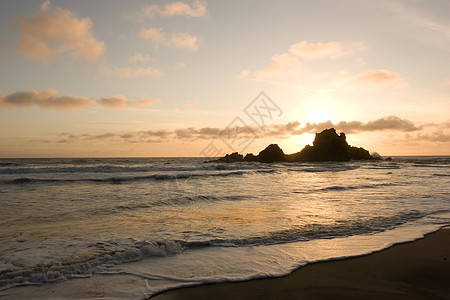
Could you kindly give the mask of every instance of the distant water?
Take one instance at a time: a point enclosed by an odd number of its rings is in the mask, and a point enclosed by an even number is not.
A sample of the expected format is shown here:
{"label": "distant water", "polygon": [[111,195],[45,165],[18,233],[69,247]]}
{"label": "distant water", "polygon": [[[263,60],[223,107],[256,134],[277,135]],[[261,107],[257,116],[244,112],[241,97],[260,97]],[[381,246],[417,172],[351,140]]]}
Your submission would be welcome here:
{"label": "distant water", "polygon": [[11,287],[49,283],[83,277],[127,274],[146,279],[145,297],[170,288],[209,282],[215,282],[284,275],[309,262],[369,253],[399,242],[415,239],[450,223],[450,156],[438,157],[396,157],[391,161],[332,163],[276,163],[204,164],[202,158],[38,159],[0,159],[0,295]]}

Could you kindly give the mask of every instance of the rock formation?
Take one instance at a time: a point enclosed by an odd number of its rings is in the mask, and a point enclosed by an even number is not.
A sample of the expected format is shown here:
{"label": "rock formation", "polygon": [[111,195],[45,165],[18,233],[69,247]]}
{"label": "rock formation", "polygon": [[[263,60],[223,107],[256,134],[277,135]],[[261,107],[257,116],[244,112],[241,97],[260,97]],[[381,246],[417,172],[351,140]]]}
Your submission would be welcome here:
{"label": "rock formation", "polygon": [[348,145],[345,134],[343,133],[337,134],[335,128],[330,128],[317,133],[313,142],[313,146],[307,145],[299,152],[291,154],[284,154],[283,150],[276,144],[269,145],[256,156],[251,153],[248,154],[244,157],[236,152],[231,154],[227,154],[226,156],[213,161],[214,162],[238,162],[242,161],[253,162],[262,162],[266,163],[277,162],[313,162],[336,161],[363,160],[368,160],[381,159],[378,157],[374,157],[365,149],[361,147],[356,147]]}
{"label": "rock formation", "polygon": [[[286,156],[281,148],[276,144],[270,144],[256,156],[253,157],[259,162],[263,162],[268,163],[275,162],[286,161]],[[245,160],[249,155],[248,153],[244,159]]]}
{"label": "rock formation", "polygon": [[227,154],[223,157],[216,160],[216,162],[223,162],[228,163],[235,162],[239,162],[243,160],[243,155],[238,153],[239,152],[235,152],[231,154]]}
{"label": "rock formation", "polygon": [[307,145],[299,152],[287,156],[288,161],[303,161],[307,162],[334,161],[367,160],[375,159],[369,153],[368,151],[360,147],[353,147],[347,144],[345,133],[337,134],[334,128],[330,128],[317,133],[313,142],[313,146]]}

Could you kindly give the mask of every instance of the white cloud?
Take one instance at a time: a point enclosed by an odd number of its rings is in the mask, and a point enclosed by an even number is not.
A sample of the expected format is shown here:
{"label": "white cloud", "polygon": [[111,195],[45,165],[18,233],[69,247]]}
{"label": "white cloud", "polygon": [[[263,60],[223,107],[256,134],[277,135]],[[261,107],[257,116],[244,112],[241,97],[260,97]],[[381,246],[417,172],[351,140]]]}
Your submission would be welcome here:
{"label": "white cloud", "polygon": [[131,14],[129,17],[135,19],[141,20],[154,18],[157,17],[172,17],[179,16],[192,17],[196,17],[196,18],[205,16],[207,12],[206,5],[198,1],[194,1],[191,5],[181,2],[174,2],[165,4],[164,6],[160,5],[152,5],[144,6],[139,12]]}
{"label": "white cloud", "polygon": [[150,40],[154,42],[156,46],[162,44],[167,40],[167,36],[164,32],[162,28],[149,28],[145,29],[142,29],[138,35],[138,37],[139,37],[146,40]]}
{"label": "white cloud", "polygon": [[[344,45],[343,43],[335,41],[323,43],[310,43],[306,41],[303,41],[290,46],[287,52],[275,55],[271,58],[271,62],[264,68],[254,72],[253,77],[257,79],[278,78],[290,78],[298,76],[303,72],[303,66],[307,61],[321,59],[335,59],[344,56],[351,55],[358,51],[365,49],[365,45],[362,43],[353,43],[349,45]],[[251,74],[249,70],[244,70],[237,76],[240,78],[252,78]]]}
{"label": "white cloud", "polygon": [[356,76],[354,81],[358,84],[366,86],[371,86],[375,87],[388,85],[396,87],[401,89],[407,87],[408,83],[406,79],[402,78],[399,74],[386,69],[380,69],[376,70],[373,70]]}
{"label": "white cloud", "polygon": [[357,76],[356,81],[360,83],[377,84],[381,84],[394,81],[399,79],[399,75],[395,73],[385,69],[380,69],[378,70],[373,70],[363,74]]}
{"label": "white cloud", "polygon": [[145,29],[142,29],[137,36],[143,39],[152,41],[155,45],[155,47],[163,46],[173,48],[179,48],[184,49],[190,51],[194,51],[198,50],[198,38],[186,32],[177,32],[170,35],[165,32],[162,28],[149,28]]}
{"label": "white cloud", "polygon": [[339,42],[315,43],[308,43],[307,41],[303,41],[292,45],[289,50],[289,54],[300,59],[309,60],[317,59],[326,57],[334,59],[340,56],[344,55],[343,45]]}
{"label": "white cloud", "polygon": [[56,56],[65,55],[76,57],[80,57],[89,61],[95,61],[104,53],[104,43],[95,39],[92,33],[92,21],[88,18],[81,18],[70,11],[57,7],[51,7],[50,1],[46,0],[42,5],[39,11],[33,15],[18,17],[17,22],[22,40],[16,45],[15,50],[28,58],[36,61],[45,62]]}
{"label": "white cloud", "polygon": [[292,77],[300,74],[302,69],[302,63],[300,59],[294,55],[290,53],[281,53],[283,54],[273,56],[269,65],[263,69],[259,70],[255,72],[255,78],[261,79],[264,78],[277,78]]}

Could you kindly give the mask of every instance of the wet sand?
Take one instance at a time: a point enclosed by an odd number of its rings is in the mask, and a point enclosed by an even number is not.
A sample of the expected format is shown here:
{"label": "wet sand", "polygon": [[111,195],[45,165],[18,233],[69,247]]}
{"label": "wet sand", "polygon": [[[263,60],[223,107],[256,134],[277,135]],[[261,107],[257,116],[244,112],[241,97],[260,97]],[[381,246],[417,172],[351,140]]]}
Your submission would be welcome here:
{"label": "wet sand", "polygon": [[279,278],[261,279],[242,282],[212,284],[169,291],[151,298],[156,300],[219,299],[383,299],[450,299],[450,228],[447,227],[416,241],[397,245],[374,254],[341,260],[316,263],[303,267],[284,277]]}

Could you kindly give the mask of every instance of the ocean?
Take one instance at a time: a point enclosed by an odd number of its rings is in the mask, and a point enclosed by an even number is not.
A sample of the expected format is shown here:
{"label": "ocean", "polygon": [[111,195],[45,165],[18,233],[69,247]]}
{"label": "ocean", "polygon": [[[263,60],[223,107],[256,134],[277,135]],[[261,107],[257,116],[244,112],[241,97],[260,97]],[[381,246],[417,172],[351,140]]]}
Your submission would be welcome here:
{"label": "ocean", "polygon": [[55,283],[97,276],[129,276],[144,279],[145,285],[127,289],[117,294],[111,289],[110,294],[119,298],[145,298],[169,289],[205,283],[232,281],[285,275],[308,263],[371,253],[401,242],[417,239],[450,223],[450,156],[395,157],[390,161],[365,161],[310,163],[204,163],[204,158],[98,158],[56,159],[0,159],[0,296],[7,296],[10,288],[32,285],[50,285]]}

